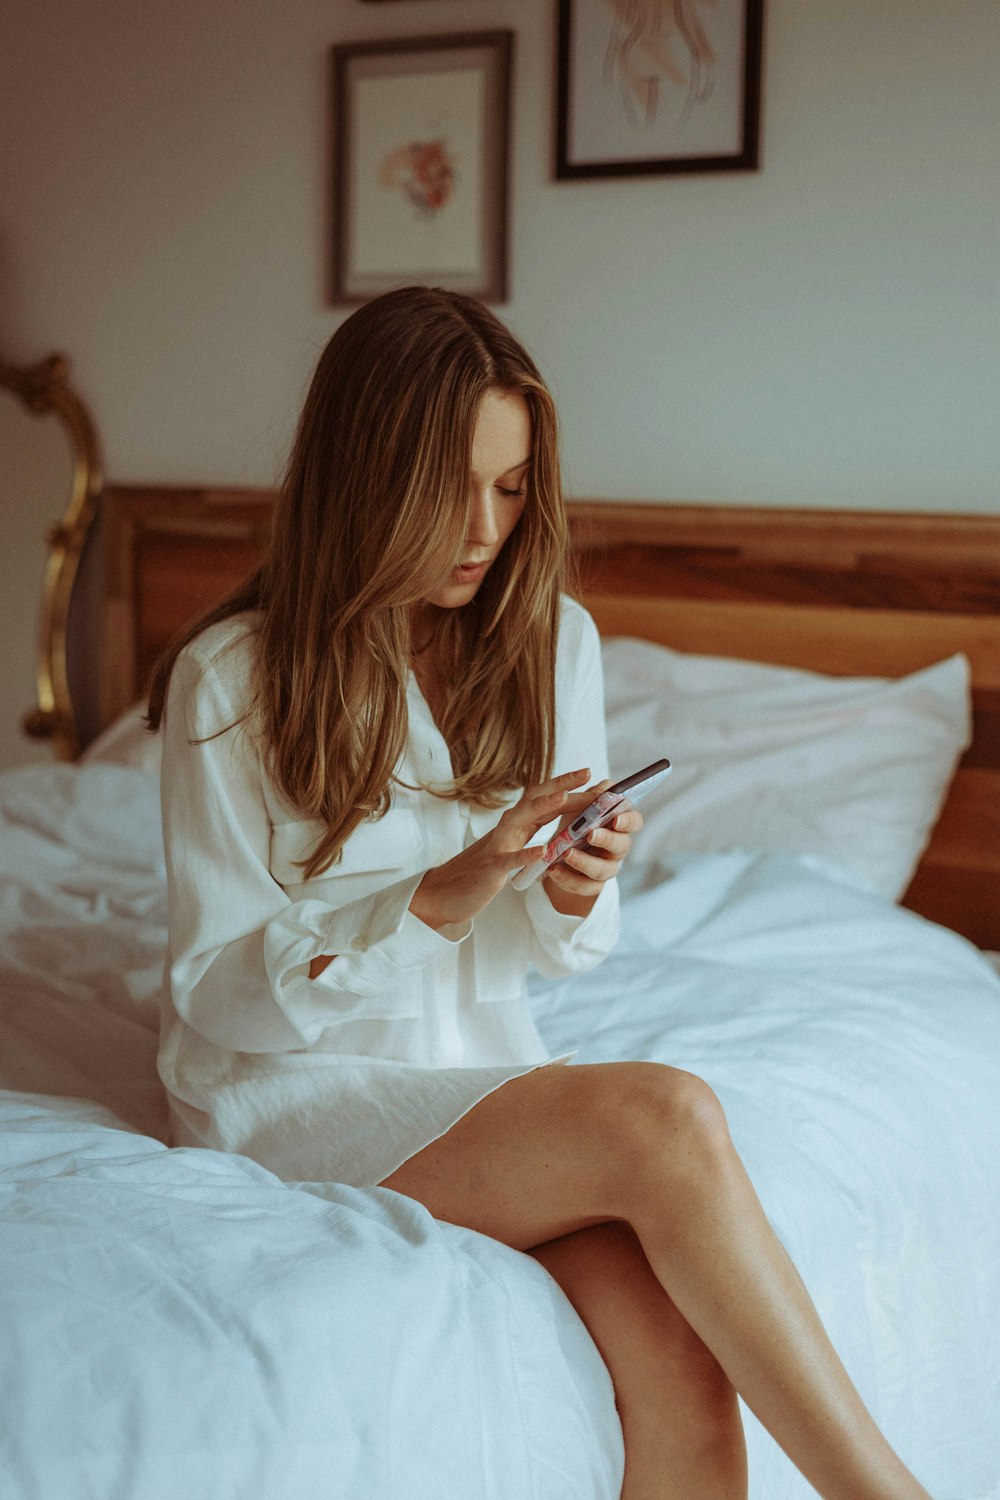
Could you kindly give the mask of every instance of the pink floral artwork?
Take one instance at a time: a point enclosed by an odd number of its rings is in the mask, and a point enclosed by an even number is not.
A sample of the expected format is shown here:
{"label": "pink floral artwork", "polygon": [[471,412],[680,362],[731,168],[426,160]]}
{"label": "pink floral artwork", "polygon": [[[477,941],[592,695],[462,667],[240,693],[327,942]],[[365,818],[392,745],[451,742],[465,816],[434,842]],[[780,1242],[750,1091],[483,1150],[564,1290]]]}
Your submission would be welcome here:
{"label": "pink floral artwork", "polygon": [[422,217],[434,217],[452,198],[455,181],[454,160],[443,138],[429,141],[414,141],[398,147],[386,156],[379,167],[378,178],[381,186],[388,190],[402,192]]}

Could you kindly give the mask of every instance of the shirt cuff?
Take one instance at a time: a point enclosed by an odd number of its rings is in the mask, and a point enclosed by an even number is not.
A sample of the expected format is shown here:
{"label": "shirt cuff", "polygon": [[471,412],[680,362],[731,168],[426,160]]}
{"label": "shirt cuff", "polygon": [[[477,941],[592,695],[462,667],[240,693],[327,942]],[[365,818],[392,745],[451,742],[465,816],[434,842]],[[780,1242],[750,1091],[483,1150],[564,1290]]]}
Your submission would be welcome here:
{"label": "shirt cuff", "polygon": [[468,937],[473,929],[472,921],[448,925],[436,931],[409,911],[409,904],[423,876],[421,872],[387,888],[362,903],[355,904],[349,918],[344,911],[333,914],[321,952],[337,956],[313,982],[331,991],[374,996],[396,986],[401,977],[435,962]]}
{"label": "shirt cuff", "polygon": [[546,894],[542,881],[537,881],[524,892],[526,907],[541,952],[538,966],[545,977],[558,977],[594,967],[608,955],[617,942],[619,933],[619,900],[617,879],[605,883],[590,912],[584,917],[558,912]]}

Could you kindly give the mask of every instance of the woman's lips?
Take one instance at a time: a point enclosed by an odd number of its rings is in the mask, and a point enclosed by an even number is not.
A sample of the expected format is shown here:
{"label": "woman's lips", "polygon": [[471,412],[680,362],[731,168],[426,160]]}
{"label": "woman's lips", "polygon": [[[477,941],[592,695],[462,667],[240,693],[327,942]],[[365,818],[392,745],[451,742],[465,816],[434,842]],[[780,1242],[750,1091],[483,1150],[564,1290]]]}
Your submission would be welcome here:
{"label": "woman's lips", "polygon": [[463,563],[458,565],[454,571],[457,578],[464,583],[478,582],[485,573],[487,566],[487,561],[476,563]]}

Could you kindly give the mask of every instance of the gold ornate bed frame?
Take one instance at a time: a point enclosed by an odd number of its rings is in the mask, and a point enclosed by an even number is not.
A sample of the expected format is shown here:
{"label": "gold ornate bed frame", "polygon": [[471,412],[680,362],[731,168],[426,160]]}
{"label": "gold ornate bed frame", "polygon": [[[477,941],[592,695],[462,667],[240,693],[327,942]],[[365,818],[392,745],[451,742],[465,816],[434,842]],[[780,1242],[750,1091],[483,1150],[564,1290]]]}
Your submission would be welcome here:
{"label": "gold ornate bed frame", "polygon": [[[604,634],[631,634],[689,651],[768,661],[838,674],[900,675],[962,650],[973,664],[975,730],[924,858],[904,903],[989,948],[1000,949],[1000,516],[799,510],[576,501],[571,503],[571,526],[583,597]],[[252,567],[266,541],[273,498],[271,491],[114,485],[103,494],[105,562],[102,721],[106,723],[141,694],[150,665],[172,636]]]}
{"label": "gold ornate bed frame", "polygon": [[68,439],[72,466],[69,498],[61,518],[45,532],[49,548],[45,572],[36,651],[36,704],[22,719],[25,732],[36,739],[52,738],[58,756],[72,760],[82,749],[70,692],[67,641],[71,598],[85,543],[95,519],[103,481],[99,441],[89,409],[70,381],[70,362],[64,354],[53,353],[32,366],[22,367],[0,363],[0,388],[11,391],[33,415],[55,415],[59,420]]}

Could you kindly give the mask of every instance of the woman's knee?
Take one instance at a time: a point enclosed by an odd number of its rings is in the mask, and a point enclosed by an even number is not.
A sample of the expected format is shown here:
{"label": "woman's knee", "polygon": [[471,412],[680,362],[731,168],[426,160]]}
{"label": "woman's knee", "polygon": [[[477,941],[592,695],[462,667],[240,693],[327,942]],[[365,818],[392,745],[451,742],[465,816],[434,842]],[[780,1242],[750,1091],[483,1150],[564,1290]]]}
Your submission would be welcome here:
{"label": "woman's knee", "polygon": [[728,1152],[732,1146],[724,1110],[718,1097],[706,1081],[696,1074],[666,1065],[652,1063],[638,1064],[632,1105],[638,1130],[653,1148],[674,1144],[703,1153]]}
{"label": "woman's knee", "polygon": [[734,1154],[724,1110],[716,1094],[704,1080],[691,1072],[656,1063],[621,1064],[621,1072],[601,1103],[597,1129],[616,1157],[623,1185],[671,1174],[691,1174],[702,1180],[728,1165]]}

